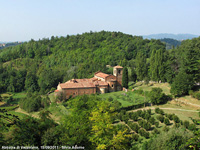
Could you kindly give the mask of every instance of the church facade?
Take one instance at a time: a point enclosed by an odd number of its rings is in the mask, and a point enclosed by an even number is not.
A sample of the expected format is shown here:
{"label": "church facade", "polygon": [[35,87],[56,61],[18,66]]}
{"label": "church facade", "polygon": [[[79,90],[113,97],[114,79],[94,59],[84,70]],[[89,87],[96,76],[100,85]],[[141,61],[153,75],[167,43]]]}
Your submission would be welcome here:
{"label": "church facade", "polygon": [[87,79],[72,79],[64,83],[59,83],[57,87],[57,90],[55,90],[55,95],[57,95],[62,94],[64,99],[65,98],[74,97],[80,95],[89,94],[93,94],[97,93],[101,94],[111,92],[120,91],[123,89],[122,86],[122,79],[123,67],[119,66],[115,66],[114,68],[113,66],[113,75],[109,74],[106,74],[100,71],[99,71],[95,73],[93,78]]}

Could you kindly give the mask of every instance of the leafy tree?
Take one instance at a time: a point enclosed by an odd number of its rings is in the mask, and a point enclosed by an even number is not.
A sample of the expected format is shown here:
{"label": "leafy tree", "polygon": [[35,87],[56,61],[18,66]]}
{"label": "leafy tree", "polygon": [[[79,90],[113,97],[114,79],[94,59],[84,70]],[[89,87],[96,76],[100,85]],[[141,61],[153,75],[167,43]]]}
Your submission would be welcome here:
{"label": "leafy tree", "polygon": [[181,73],[180,71],[176,77],[175,77],[174,81],[171,85],[171,88],[170,92],[174,95],[176,95],[181,96],[179,95],[187,94],[191,89],[193,86],[193,80],[190,75],[186,74],[186,73],[181,71]]}
{"label": "leafy tree", "polygon": [[29,92],[25,98],[20,100],[19,105],[20,107],[28,112],[38,111],[41,106],[42,106],[41,103],[41,98],[38,94],[38,93],[33,94],[33,95],[30,93]]}
{"label": "leafy tree", "polygon": [[96,149],[104,149],[111,148],[122,149],[127,148],[127,146],[128,140],[130,136],[126,135],[126,130],[124,131],[118,131],[116,132],[114,127],[112,124],[111,118],[113,110],[113,108],[108,106],[110,105],[106,102],[101,101],[103,102],[98,103],[96,108],[92,111],[90,119],[92,122],[92,135],[89,137],[91,142],[96,145]]}
{"label": "leafy tree", "polygon": [[152,88],[152,89],[148,95],[148,96],[150,100],[153,104],[158,104],[166,102],[166,96],[163,92],[162,94],[162,89],[160,88]]}
{"label": "leafy tree", "polygon": [[127,90],[128,86],[128,81],[129,83],[128,78],[128,70],[125,66],[123,69],[122,82],[122,86],[126,88]]}
{"label": "leafy tree", "polygon": [[26,76],[25,85],[25,89],[31,92],[38,91],[38,86],[37,79],[36,75],[32,72],[28,72]]}

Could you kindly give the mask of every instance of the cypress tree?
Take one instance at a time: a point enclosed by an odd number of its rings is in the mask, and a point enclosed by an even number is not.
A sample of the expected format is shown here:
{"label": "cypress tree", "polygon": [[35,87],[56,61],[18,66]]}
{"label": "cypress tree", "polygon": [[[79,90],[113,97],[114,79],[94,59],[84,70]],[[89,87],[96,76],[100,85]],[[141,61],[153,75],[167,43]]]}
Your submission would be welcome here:
{"label": "cypress tree", "polygon": [[136,68],[137,79],[141,81],[142,80],[143,80],[146,75],[147,77],[147,72],[146,59],[145,55],[141,52],[138,52],[136,58],[135,62]]}
{"label": "cypress tree", "polygon": [[129,83],[128,78],[128,70],[126,66],[123,70],[122,82],[122,86],[126,88],[127,90],[128,86],[128,81]]}
{"label": "cypress tree", "polygon": [[134,68],[132,68],[131,71],[131,80],[134,82],[136,82],[137,78],[137,76]]}

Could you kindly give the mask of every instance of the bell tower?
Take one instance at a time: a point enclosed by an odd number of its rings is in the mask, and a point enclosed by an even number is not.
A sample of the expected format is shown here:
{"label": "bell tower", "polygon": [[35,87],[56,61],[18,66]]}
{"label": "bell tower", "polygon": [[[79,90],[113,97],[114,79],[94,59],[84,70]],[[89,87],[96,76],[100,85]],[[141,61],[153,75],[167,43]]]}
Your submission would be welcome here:
{"label": "bell tower", "polygon": [[123,67],[119,66],[115,66],[114,68],[113,66],[113,75],[116,76],[117,80],[117,91],[121,91],[122,89],[122,81]]}

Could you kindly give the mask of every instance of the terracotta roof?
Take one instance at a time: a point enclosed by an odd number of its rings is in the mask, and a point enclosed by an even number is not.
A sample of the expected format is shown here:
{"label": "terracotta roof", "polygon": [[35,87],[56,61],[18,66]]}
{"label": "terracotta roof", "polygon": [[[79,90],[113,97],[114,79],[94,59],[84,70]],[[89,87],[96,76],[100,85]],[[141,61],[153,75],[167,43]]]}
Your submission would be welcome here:
{"label": "terracotta roof", "polygon": [[96,80],[95,85],[104,86],[108,86],[108,83],[103,81],[97,81]]}
{"label": "terracotta roof", "polygon": [[55,90],[54,92],[59,92],[59,90]]}
{"label": "terracotta roof", "polygon": [[113,68],[124,68],[121,66],[116,66]]}
{"label": "terracotta roof", "polygon": [[97,72],[96,74],[95,72],[95,75],[102,78],[106,78],[107,77],[111,75],[109,75],[101,72]]}
{"label": "terracotta roof", "polygon": [[73,79],[68,81],[64,83],[62,83],[61,82],[60,87],[64,89],[77,88],[93,88],[97,86],[108,86],[108,83],[103,81],[100,81],[96,78],[94,77],[90,79]]}
{"label": "terracotta roof", "polygon": [[77,83],[71,82],[68,82],[60,84],[61,88],[65,88],[63,89],[70,88],[92,88],[96,87],[94,83],[92,82],[81,82]]}

